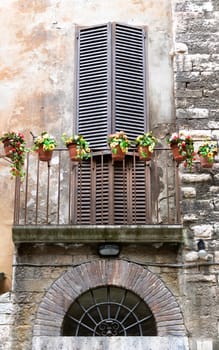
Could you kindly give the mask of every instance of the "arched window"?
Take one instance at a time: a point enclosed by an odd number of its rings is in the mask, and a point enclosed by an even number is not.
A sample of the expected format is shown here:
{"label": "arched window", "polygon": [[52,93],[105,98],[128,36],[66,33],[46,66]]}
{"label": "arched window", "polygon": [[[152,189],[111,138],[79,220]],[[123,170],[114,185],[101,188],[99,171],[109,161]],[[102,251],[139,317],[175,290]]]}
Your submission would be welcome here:
{"label": "arched window", "polygon": [[65,336],[153,336],[157,335],[156,325],[154,317],[151,311],[147,305],[139,296],[128,290],[112,286],[105,286],[86,291],[86,292],[78,297],[71,305],[64,318],[62,328],[62,335]]}

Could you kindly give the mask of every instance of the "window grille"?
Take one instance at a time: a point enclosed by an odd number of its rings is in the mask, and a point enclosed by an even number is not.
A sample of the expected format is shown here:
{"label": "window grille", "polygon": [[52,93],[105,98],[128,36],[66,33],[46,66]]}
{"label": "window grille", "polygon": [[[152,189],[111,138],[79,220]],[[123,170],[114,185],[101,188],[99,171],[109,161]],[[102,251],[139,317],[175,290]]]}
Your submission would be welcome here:
{"label": "window grille", "polygon": [[90,290],[81,295],[70,307],[64,318],[62,329],[62,335],[65,336],[153,336],[157,335],[156,328],[156,324],[153,315],[147,305],[139,296],[128,290],[121,288],[110,286],[106,286]]}

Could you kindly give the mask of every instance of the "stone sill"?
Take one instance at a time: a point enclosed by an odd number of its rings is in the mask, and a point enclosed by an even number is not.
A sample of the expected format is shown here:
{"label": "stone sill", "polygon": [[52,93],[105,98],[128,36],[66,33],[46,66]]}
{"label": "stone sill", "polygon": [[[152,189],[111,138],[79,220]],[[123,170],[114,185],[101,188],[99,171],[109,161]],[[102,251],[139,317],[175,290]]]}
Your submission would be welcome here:
{"label": "stone sill", "polygon": [[12,229],[13,240],[15,244],[24,243],[98,243],[105,242],[136,243],[182,243],[183,241],[183,229],[182,225],[131,225],[123,226],[116,225],[109,226],[100,225],[78,226],[80,225],[72,226],[65,225],[41,226],[30,226],[26,225],[22,226],[18,226],[14,225]]}
{"label": "stone sill", "polygon": [[97,350],[102,349],[104,350],[109,349],[113,350],[122,349],[133,349],[156,350],[172,350],[170,349],[179,350],[189,350],[188,338],[184,336],[166,336],[162,337],[158,336],[152,336],[148,337],[142,336],[137,337],[135,336],[122,337],[118,336],[107,337],[103,336],[99,337],[59,337],[53,337],[45,336],[37,337],[33,336],[33,350],[44,349],[58,349],[75,350],[79,349],[83,350],[88,349]]}

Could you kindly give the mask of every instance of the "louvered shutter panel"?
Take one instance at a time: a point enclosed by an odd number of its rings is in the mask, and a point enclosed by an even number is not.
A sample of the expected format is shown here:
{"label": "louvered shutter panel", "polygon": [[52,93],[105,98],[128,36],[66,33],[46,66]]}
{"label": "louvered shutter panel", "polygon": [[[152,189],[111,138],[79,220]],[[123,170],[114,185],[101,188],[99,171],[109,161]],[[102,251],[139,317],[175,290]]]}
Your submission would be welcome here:
{"label": "louvered shutter panel", "polygon": [[147,180],[147,168],[143,161],[134,161],[134,157],[128,156],[124,162],[118,162],[113,165],[110,157],[94,157],[89,161],[83,162],[78,166],[77,173],[77,182],[76,184],[77,192],[74,198],[76,206],[76,211],[71,221],[75,224],[88,225],[92,224],[97,225],[107,225],[111,224],[120,225],[135,224],[142,225],[148,223],[147,211],[149,204],[147,201],[148,196],[145,190],[146,186],[146,181],[150,182],[149,177]]}
{"label": "louvered shutter panel", "polygon": [[79,54],[78,85],[77,111],[78,129],[78,133],[83,135],[89,142],[92,148],[101,149],[106,148],[107,144],[107,136],[109,132],[109,119],[111,102],[111,98],[109,86],[110,82],[109,59],[109,43],[110,38],[109,34],[110,30],[109,25],[103,25],[101,26],[80,29],[78,36]]}
{"label": "louvered shutter panel", "polygon": [[115,131],[125,130],[130,139],[134,139],[146,130],[146,114],[145,67],[145,33],[143,28],[129,26],[117,24],[115,26],[115,45],[114,68],[114,76],[115,94],[113,99],[114,103],[115,122]]}
{"label": "louvered shutter panel", "polygon": [[76,224],[88,225],[91,224],[106,224],[104,225],[110,224],[110,206],[109,208],[110,196],[113,190],[112,185],[110,181],[110,166],[112,169],[112,164],[109,160],[109,158],[104,157],[95,157],[90,160],[85,162],[81,162],[77,170],[77,194],[75,199],[76,203],[76,218],[74,212],[72,221]]}
{"label": "louvered shutter panel", "polygon": [[78,86],[77,112],[78,128],[78,132],[84,136],[90,143],[90,146],[95,149],[103,149],[107,147],[107,138],[108,134],[116,131],[124,130],[128,135],[130,139],[134,139],[146,130],[146,97],[145,82],[146,78],[145,59],[146,55],[145,48],[145,32],[144,28],[117,24],[109,24],[100,26],[79,29],[78,39],[79,53]]}

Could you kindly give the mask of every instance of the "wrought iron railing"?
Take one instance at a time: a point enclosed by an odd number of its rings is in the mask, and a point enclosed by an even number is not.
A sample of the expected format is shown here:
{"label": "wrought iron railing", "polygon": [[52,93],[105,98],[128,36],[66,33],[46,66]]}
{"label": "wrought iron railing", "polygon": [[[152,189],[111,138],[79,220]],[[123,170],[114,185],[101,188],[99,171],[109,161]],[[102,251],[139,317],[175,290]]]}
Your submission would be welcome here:
{"label": "wrought iron railing", "polygon": [[124,161],[120,162],[113,162],[109,150],[92,152],[90,159],[82,162],[73,162],[69,160],[67,149],[56,149],[50,163],[38,161],[37,154],[28,153],[26,164],[26,176],[22,183],[18,179],[16,183],[14,221],[14,225],[116,225],[135,225],[160,224],[171,225],[180,224],[178,169],[172,158],[171,150],[167,149],[156,148],[152,161],[147,162],[138,160],[137,152],[129,152]]}

